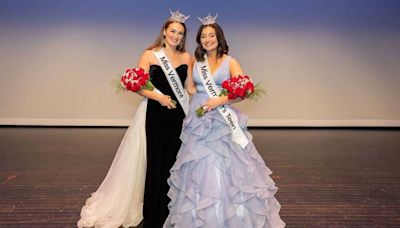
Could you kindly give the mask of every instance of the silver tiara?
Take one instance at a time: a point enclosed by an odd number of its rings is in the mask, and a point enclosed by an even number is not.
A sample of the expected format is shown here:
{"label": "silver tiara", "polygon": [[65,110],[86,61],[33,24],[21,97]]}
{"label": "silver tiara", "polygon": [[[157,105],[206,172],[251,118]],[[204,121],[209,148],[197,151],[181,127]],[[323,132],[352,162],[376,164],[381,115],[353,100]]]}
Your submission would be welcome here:
{"label": "silver tiara", "polygon": [[214,15],[216,16],[214,17],[209,14],[207,17],[202,18],[198,18],[201,22],[204,25],[208,25],[216,23],[216,19],[218,15],[219,14]]}
{"label": "silver tiara", "polygon": [[185,15],[180,13],[179,10],[178,10],[174,12],[170,9],[171,15],[169,19],[173,21],[182,22],[180,23],[185,23],[185,21],[191,16],[189,15],[190,16],[185,16]]}

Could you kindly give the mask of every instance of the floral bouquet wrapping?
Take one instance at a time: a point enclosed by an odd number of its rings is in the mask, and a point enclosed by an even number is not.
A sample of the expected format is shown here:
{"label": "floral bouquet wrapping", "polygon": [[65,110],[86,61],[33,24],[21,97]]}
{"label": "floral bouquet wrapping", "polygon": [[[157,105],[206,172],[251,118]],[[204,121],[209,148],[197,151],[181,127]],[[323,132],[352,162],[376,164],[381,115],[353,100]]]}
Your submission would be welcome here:
{"label": "floral bouquet wrapping", "polygon": [[[234,77],[224,81],[222,84],[222,90],[219,96],[228,96],[229,100],[241,99],[245,99],[249,98],[251,100],[257,100],[261,95],[265,93],[264,89],[258,84],[254,85],[249,76],[245,75],[243,76],[239,75],[238,77]],[[196,115],[199,117],[203,116],[207,112],[208,108],[203,106],[196,109]]]}

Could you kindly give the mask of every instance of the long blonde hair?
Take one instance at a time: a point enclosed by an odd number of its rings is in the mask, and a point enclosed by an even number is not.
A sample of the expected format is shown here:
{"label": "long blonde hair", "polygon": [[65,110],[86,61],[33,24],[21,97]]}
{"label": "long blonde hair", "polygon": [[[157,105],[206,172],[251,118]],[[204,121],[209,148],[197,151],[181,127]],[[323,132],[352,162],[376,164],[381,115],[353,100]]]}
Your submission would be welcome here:
{"label": "long blonde hair", "polygon": [[186,29],[187,31],[185,24],[177,21],[167,20],[164,24],[159,34],[156,39],[147,49],[147,50],[158,49],[164,47],[165,47],[164,40],[165,39],[164,32],[169,26],[169,25],[173,23],[177,23],[181,24],[184,28],[184,32],[181,44],[180,44],[175,48],[180,52],[185,52],[186,33]]}

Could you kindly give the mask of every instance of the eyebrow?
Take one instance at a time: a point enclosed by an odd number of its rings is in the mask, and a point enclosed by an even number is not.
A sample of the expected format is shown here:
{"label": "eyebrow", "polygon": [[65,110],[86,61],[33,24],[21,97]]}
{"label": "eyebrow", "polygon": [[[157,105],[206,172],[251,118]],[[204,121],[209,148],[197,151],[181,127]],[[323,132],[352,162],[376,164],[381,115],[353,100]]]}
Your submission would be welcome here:
{"label": "eyebrow", "polygon": [[213,35],[214,34],[215,35],[217,33],[213,32],[211,33],[201,33],[201,36],[206,35]]}
{"label": "eyebrow", "polygon": [[181,33],[185,32],[174,28],[170,28],[170,30],[176,30],[174,31],[183,32]]}

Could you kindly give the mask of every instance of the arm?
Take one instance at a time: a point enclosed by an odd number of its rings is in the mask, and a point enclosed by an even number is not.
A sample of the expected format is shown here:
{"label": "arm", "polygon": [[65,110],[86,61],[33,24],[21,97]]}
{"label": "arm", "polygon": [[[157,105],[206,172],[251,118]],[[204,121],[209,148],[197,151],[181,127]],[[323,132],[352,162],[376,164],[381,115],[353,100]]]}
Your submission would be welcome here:
{"label": "arm", "polygon": [[[228,96],[224,95],[219,97],[213,98],[208,99],[206,103],[204,105],[208,107],[209,111],[216,108],[217,107],[223,105],[235,103],[240,101],[243,100],[239,98],[234,100],[230,100],[229,101]],[[243,75],[243,72],[237,60],[233,58],[231,58],[230,61],[230,73],[231,77],[236,77],[239,75]]]}
{"label": "arm", "polygon": [[185,83],[185,88],[190,95],[192,95],[196,93],[196,87],[193,81],[193,77],[192,75],[194,63],[194,57],[189,55],[188,71],[187,74],[188,75],[186,80]]}
{"label": "arm", "polygon": [[[176,108],[176,106],[168,95],[159,94],[153,91],[141,89],[141,90],[137,92],[140,95],[149,99],[155,100],[159,102],[162,106],[168,106],[166,107],[170,109],[172,108]],[[153,55],[151,51],[150,50],[146,50],[142,55],[137,66],[142,68],[147,72],[149,72],[150,65],[151,61],[150,61]]]}

